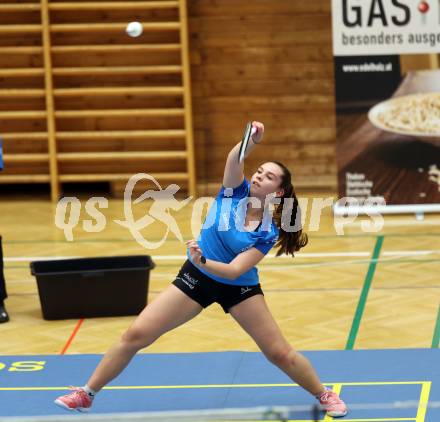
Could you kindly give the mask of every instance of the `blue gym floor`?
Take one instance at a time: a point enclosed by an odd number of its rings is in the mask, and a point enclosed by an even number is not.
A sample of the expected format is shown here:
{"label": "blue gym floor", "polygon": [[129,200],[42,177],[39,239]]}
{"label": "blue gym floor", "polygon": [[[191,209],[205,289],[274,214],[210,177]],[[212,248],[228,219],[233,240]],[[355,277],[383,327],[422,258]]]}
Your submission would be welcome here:
{"label": "blue gym floor", "polygon": [[[294,384],[280,371],[269,363],[260,353],[240,352],[220,352],[214,353],[156,354],[138,354],[126,370],[97,396],[93,408],[93,413],[106,413],[209,409],[282,405],[312,405],[315,401],[310,395]],[[389,403],[408,400],[418,402],[418,407],[399,409],[352,410],[343,421],[397,421],[440,422],[440,407],[426,408],[426,403],[440,402],[440,349],[404,349],[397,350],[316,351],[304,353],[312,362],[324,383],[339,391],[348,404]],[[100,359],[101,355],[70,355],[50,356],[0,356],[0,416],[63,415],[69,413],[53,405],[53,400],[71,385],[83,385]],[[309,421],[311,417],[309,412],[296,415],[295,420]]]}

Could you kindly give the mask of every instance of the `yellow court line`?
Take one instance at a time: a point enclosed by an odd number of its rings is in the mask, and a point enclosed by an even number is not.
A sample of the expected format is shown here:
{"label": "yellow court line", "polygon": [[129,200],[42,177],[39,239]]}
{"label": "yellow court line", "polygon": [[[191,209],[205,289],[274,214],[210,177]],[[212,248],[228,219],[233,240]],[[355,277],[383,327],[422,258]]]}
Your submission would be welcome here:
{"label": "yellow court line", "polygon": [[[409,421],[415,421],[415,419],[413,418],[374,418],[354,419],[348,419],[344,418],[340,421],[347,422],[388,422]],[[330,420],[334,420],[336,419],[332,418]],[[306,422],[308,421],[304,421],[302,422]]]}
{"label": "yellow court line", "polygon": [[[431,383],[430,381],[404,381],[390,382],[360,382],[338,383],[323,383],[327,386],[332,386],[333,391],[340,395],[343,386],[363,386],[386,385],[415,385],[419,384],[422,386],[417,415],[415,418],[374,418],[352,419],[344,418],[344,422],[398,422],[407,421],[424,422],[429,398]],[[299,387],[298,384],[287,383],[283,384],[221,384],[199,385],[180,385],[158,386],[108,386],[103,388],[109,390],[135,390],[158,389],[197,389],[220,388],[243,388],[286,387]],[[5,388],[0,388],[0,391],[44,391],[65,390],[70,387],[9,387]],[[287,422],[313,422],[305,420],[290,420]],[[333,421],[334,419],[326,415],[323,421]]]}
{"label": "yellow court line", "polygon": [[424,422],[429,401],[429,397],[431,385],[431,382],[425,382],[422,384],[422,388],[420,397],[419,401],[419,405],[416,417],[416,422]]}
{"label": "yellow court line", "polygon": [[[353,419],[349,419],[343,418],[340,422],[389,422],[412,421],[416,420],[413,418],[373,418]],[[291,420],[293,419],[285,420],[283,418],[283,422],[315,422],[312,420],[307,420],[303,419],[299,420]],[[239,420],[228,420],[227,422],[243,422],[243,419]],[[246,420],[246,422],[261,422],[261,420]],[[211,422],[226,422],[225,420],[215,420]],[[330,418],[331,421],[335,421],[337,419]],[[323,419],[324,421],[328,419]]]}
{"label": "yellow court line", "polygon": [[[198,389],[221,388],[258,388],[281,387],[299,387],[299,384],[287,383],[283,383],[281,384],[219,384],[197,385],[156,385],[122,386],[107,386],[103,389],[110,390],[137,390],[160,389]],[[333,386],[333,390],[337,386],[359,386],[392,385],[422,385],[422,392],[424,391],[423,387],[426,383],[431,384],[429,381],[399,381],[397,382],[359,382],[337,383],[323,383],[327,386]],[[0,391],[44,391],[65,390],[70,388],[62,385],[57,387],[0,387]]]}
{"label": "yellow court line", "polygon": [[[415,421],[415,418],[384,418],[352,419],[348,419],[344,418],[340,421],[347,422],[388,422],[411,421]],[[314,422],[316,421],[303,419],[298,420],[294,420],[290,419],[286,420],[283,419],[283,422]],[[212,420],[212,422],[243,422],[243,419],[237,420],[222,420]],[[250,420],[246,419],[246,422],[262,422],[262,419],[256,420]],[[336,421],[333,417],[332,421]]]}
{"label": "yellow court line", "polygon": [[[392,381],[384,382],[378,381],[380,382],[348,382],[338,383],[344,386],[359,386],[378,385],[421,385],[428,381]],[[327,385],[336,385],[334,384],[324,384]]]}
{"label": "yellow court line", "polygon": [[[340,422],[389,422],[412,421],[416,420],[413,418],[373,418],[353,419],[349,419],[343,418]],[[287,420],[283,419],[283,422],[315,422],[312,420],[308,420],[304,419],[296,420],[289,419]],[[237,420],[230,420],[212,420],[212,422],[243,422],[243,419]],[[247,420],[246,418],[246,422],[261,422],[261,419],[257,420]],[[335,418],[330,418],[331,421],[335,421]],[[323,419],[323,421],[325,420],[327,419]]]}
{"label": "yellow court line", "polygon": [[[278,384],[219,384],[197,385],[185,385],[163,386],[108,386],[103,389],[133,389],[140,388],[138,389],[163,388],[165,389],[170,388],[180,388],[184,389],[191,388],[247,388],[270,387],[299,387],[299,384],[289,383],[282,383]],[[359,382],[337,383],[322,383],[326,386],[333,386],[333,390],[336,385],[347,386],[363,386],[386,385],[422,385],[427,381],[398,381],[396,382]]]}

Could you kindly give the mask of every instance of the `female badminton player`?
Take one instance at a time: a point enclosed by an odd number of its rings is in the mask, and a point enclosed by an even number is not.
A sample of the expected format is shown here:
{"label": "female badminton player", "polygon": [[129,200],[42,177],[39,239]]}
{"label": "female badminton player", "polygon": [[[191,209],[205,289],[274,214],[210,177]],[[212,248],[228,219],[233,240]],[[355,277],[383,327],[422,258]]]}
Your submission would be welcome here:
{"label": "female badminton player", "polygon": [[[268,360],[280,368],[295,382],[317,398],[329,416],[340,417],[347,413],[346,406],[336,393],[324,388],[310,362],[288,344],[267,307],[260,284],[256,266],[275,245],[278,254],[293,254],[307,244],[307,237],[300,228],[292,231],[299,207],[292,183],[290,171],[280,162],[267,162],[260,165],[249,181],[243,176],[243,162],[239,162],[240,142],[229,152],[226,162],[222,187],[207,216],[198,239],[187,241],[188,257],[172,284],[145,308],[119,340],[105,355],[84,387],[75,388],[68,394],[55,399],[56,404],[69,410],[87,411],[91,406],[96,394],[107,384],[121,373],[138,351],[150,345],[165,333],[192,319],[213,302],[219,303],[254,340]],[[264,130],[263,123],[253,122],[254,131],[245,153],[245,157],[262,141]],[[289,201],[288,227],[284,224],[286,213],[282,214],[283,208]],[[274,213],[266,211],[272,208]]]}

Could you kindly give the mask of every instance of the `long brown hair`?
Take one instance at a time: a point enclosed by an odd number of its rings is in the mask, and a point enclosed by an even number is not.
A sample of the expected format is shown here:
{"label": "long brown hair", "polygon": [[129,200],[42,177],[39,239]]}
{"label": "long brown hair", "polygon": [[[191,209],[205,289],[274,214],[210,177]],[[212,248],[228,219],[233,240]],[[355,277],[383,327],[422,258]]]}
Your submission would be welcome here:
{"label": "long brown hair", "polygon": [[[301,213],[298,200],[296,196],[292,182],[292,177],[290,172],[285,165],[276,161],[272,161],[282,169],[282,179],[280,187],[284,192],[280,203],[275,209],[273,217],[279,230],[279,239],[275,246],[279,248],[275,256],[279,256],[283,254],[294,256],[294,253],[303,247],[308,243],[308,238],[307,234],[302,232],[301,219]],[[286,231],[283,229],[282,218],[283,206],[287,198],[292,198],[293,202],[289,220],[289,226],[294,226],[299,223],[299,228],[292,231]]]}

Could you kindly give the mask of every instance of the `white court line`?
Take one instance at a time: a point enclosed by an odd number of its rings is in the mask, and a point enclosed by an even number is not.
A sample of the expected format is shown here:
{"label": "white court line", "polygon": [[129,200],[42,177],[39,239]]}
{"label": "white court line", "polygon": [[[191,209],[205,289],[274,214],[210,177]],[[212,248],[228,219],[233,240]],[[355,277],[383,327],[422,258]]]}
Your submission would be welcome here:
{"label": "white court line", "polygon": [[34,257],[4,257],[3,260],[5,262],[19,262],[40,261],[49,260],[62,259],[70,259],[81,258],[77,256],[42,256],[40,257],[36,256]]}
{"label": "white court line", "polygon": [[[342,252],[334,253],[328,252],[330,253],[299,253],[294,256],[305,258],[335,257],[367,257],[372,254],[368,252]],[[78,256],[36,256],[34,257],[5,257],[3,261],[10,262],[17,262],[40,261],[56,259],[69,259],[82,258]],[[180,260],[185,259],[188,257],[185,255],[151,255],[154,260],[163,261]],[[277,258],[286,259],[284,258],[290,259],[292,258],[289,256],[282,256]],[[275,255],[272,254],[267,256],[267,258],[274,259]]]}
{"label": "white court line", "polygon": [[[438,228],[439,222],[439,218],[433,219],[432,218],[421,220],[416,220],[416,218],[412,219],[400,220],[388,220],[385,216],[383,227],[394,227],[417,226],[437,226]],[[345,224],[344,227],[349,228],[362,228],[362,224],[366,223],[362,221],[354,221]],[[428,218],[427,214],[424,215]]]}
{"label": "white court line", "polygon": [[[295,254],[296,257],[301,258],[311,258],[334,257],[367,257],[372,254],[369,252],[330,252],[326,253],[299,253]],[[185,255],[160,255],[154,256],[153,254],[152,258],[158,260],[176,260],[185,259],[188,257]],[[277,259],[291,259],[291,256],[282,255],[284,256],[277,257]],[[270,254],[265,258],[275,259],[275,254]]]}
{"label": "white court line", "polygon": [[[362,251],[357,252],[334,252],[300,253],[294,255],[299,258],[314,258],[337,257],[370,257],[372,252]],[[78,256],[35,256],[31,257],[5,257],[4,262],[22,262],[39,261],[59,259],[67,259],[82,258]],[[440,254],[440,250],[421,250],[419,251],[415,250],[413,251],[383,251],[380,255],[387,256],[422,256]],[[159,261],[169,261],[186,259],[187,255],[152,255],[152,259]],[[289,255],[276,258],[287,259],[292,259]],[[271,254],[266,257],[270,259],[275,259],[275,255]]]}
{"label": "white court line", "polygon": [[382,255],[385,256],[419,256],[435,254],[440,254],[440,250],[422,250],[420,251],[386,251],[382,252]]}
{"label": "white court line", "polygon": [[[369,252],[325,252],[321,253],[299,253],[295,254],[295,256],[303,258],[329,257],[367,257],[371,255],[371,253]],[[283,255],[282,258],[290,258],[290,256],[287,256]],[[269,257],[273,258],[276,256],[274,255],[269,255]]]}

